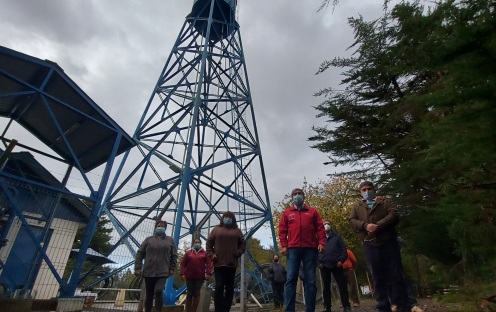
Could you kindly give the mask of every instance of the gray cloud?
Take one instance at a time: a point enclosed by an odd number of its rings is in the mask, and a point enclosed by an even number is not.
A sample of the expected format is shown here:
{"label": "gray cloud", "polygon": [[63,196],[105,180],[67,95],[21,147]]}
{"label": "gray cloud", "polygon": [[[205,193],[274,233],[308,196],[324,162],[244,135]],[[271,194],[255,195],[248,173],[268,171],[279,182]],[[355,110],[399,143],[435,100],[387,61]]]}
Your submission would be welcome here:
{"label": "gray cloud", "polygon": [[[239,19],[266,174],[272,206],[295,186],[301,186],[305,177],[310,184],[340,169],[322,165],[328,157],[311,147],[307,140],[312,134],[312,125],[322,125],[325,120],[315,119],[316,113],[313,107],[324,99],[312,96],[319,89],[330,86],[338,87],[340,78],[338,69],[321,75],[314,75],[321,62],[336,56],[350,55],[346,48],[352,43],[353,34],[346,22],[348,17],[362,13],[366,19],[380,17],[383,1],[371,0],[354,0],[342,1],[333,12],[331,8],[315,13],[322,0],[303,1],[273,0],[245,0],[240,3]],[[58,63],[76,83],[131,135],[132,135],[159,75],[193,1],[176,0],[122,1],[113,0],[101,1],[27,1],[4,1],[0,13],[0,45]]]}

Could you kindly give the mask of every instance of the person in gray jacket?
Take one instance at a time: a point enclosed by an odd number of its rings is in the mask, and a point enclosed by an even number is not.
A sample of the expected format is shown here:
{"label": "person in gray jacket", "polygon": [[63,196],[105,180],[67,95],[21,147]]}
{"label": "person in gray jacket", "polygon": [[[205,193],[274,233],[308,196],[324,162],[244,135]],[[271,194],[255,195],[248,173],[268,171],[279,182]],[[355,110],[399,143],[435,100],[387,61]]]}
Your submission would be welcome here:
{"label": "person in gray jacket", "polygon": [[[142,276],[145,282],[146,292],[144,307],[145,312],[152,312],[153,300],[155,297],[155,311],[162,311],[163,301],[163,291],[167,278],[174,274],[178,256],[175,241],[170,237],[165,234],[166,222],[159,219],[155,224],[154,235],[146,238],[142,243],[136,254],[134,267],[136,276]],[[143,265],[144,258],[144,267]]]}

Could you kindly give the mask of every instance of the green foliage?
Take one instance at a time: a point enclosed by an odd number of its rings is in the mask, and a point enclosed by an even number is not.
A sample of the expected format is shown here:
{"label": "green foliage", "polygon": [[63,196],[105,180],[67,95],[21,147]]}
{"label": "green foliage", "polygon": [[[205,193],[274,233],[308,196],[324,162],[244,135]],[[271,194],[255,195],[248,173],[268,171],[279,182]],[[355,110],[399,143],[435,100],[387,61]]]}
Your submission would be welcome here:
{"label": "green foliage", "polygon": [[326,99],[315,109],[330,122],[330,127],[315,127],[315,135],[310,138],[316,149],[329,154],[331,164],[352,166],[354,175],[376,180],[384,194],[392,196],[399,205],[403,221],[400,235],[413,242],[408,249],[411,254],[423,254],[446,265],[459,265],[463,281],[478,278],[487,282],[496,280],[496,252],[493,245],[496,240],[495,210],[496,188],[496,104],[496,31],[495,2],[486,0],[457,1],[440,1],[428,9],[418,2],[398,4],[378,20],[366,21],[361,17],[348,19],[354,31],[353,56],[346,58],[337,57],[322,63],[318,73],[334,68],[342,69],[344,91],[336,91],[329,87],[316,93]]}
{"label": "green foliage", "polygon": [[[96,230],[90,242],[89,247],[98,252],[102,254],[106,254],[112,246],[110,243],[112,228],[109,226],[110,220],[104,217],[100,217]],[[79,248],[81,241],[84,236],[86,228],[81,228],[76,234],[75,241],[72,248]]]}

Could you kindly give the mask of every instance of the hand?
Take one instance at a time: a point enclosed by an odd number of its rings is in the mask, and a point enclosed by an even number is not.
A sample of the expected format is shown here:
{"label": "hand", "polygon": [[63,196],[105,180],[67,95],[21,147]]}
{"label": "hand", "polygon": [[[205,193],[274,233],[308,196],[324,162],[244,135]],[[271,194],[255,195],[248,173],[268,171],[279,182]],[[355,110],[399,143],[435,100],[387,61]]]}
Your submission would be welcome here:
{"label": "hand", "polygon": [[180,276],[182,281],[185,281],[186,279],[185,275],[182,275]]}
{"label": "hand", "polygon": [[285,256],[287,256],[288,252],[287,253],[287,248],[286,247],[282,247],[281,250],[281,254]]}
{"label": "hand", "polygon": [[174,274],[175,270],[173,269],[169,269],[169,276],[175,275]]}
{"label": "hand", "polygon": [[323,266],[320,262],[318,265],[319,270],[320,269],[324,268],[323,267]]}
{"label": "hand", "polygon": [[134,273],[135,276],[139,278],[142,276],[142,271],[140,270],[136,270]]}
{"label": "hand", "polygon": [[211,276],[211,275],[206,274],[205,276],[205,280],[209,280]]}
{"label": "hand", "polygon": [[217,256],[215,253],[212,257],[212,261],[215,262],[217,260]]}
{"label": "hand", "polygon": [[319,244],[318,247],[318,252],[321,253],[323,252],[325,248],[324,247],[322,244]]}
{"label": "hand", "polygon": [[370,233],[374,233],[377,229],[378,228],[377,224],[369,223],[368,225],[367,223],[366,230]]}
{"label": "hand", "polygon": [[339,261],[337,264],[337,267],[340,268],[343,266],[342,262]]}

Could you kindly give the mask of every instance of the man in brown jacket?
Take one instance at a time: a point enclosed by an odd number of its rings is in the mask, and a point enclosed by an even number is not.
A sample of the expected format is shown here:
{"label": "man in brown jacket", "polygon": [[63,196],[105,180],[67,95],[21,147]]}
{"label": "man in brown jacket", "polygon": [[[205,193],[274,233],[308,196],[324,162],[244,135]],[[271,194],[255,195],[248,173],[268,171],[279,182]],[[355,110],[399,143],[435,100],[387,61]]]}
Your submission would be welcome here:
{"label": "man in brown jacket", "polygon": [[360,184],[359,189],[363,199],[353,206],[349,220],[350,226],[357,231],[363,240],[363,246],[365,258],[368,266],[372,274],[374,289],[374,296],[376,300],[376,306],[379,312],[391,312],[391,305],[388,294],[388,284],[392,285],[394,302],[400,303],[399,307],[408,310],[403,298],[405,298],[402,280],[402,268],[400,252],[397,242],[397,237],[396,226],[399,222],[399,216],[395,204],[390,200],[380,197],[376,197],[376,190],[373,182],[365,181]]}

